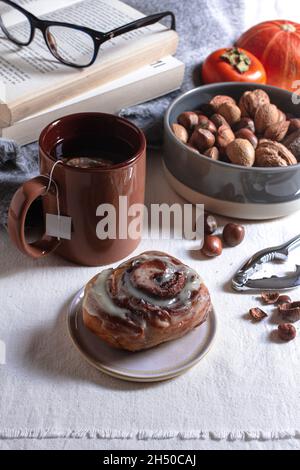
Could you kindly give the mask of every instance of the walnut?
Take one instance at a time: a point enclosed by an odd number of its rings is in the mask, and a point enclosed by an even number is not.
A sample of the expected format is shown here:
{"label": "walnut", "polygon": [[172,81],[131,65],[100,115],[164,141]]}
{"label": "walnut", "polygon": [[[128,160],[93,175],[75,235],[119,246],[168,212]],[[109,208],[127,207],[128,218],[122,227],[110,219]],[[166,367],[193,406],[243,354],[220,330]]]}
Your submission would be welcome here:
{"label": "walnut", "polygon": [[226,149],[226,153],[230,161],[235,164],[249,167],[253,166],[255,159],[255,152],[254,148],[248,140],[244,139],[240,139],[238,138],[229,144]]}
{"label": "walnut", "polygon": [[283,140],[286,135],[290,125],[288,121],[282,121],[271,125],[265,130],[264,137],[271,140],[279,142]]}
{"label": "walnut", "polygon": [[255,152],[255,165],[261,167],[266,167],[287,166],[297,164],[297,161],[293,154],[283,145],[280,143],[265,139],[261,139],[257,148]]}
{"label": "walnut", "polygon": [[241,117],[241,112],[238,106],[234,104],[227,102],[225,102],[219,107],[218,112],[220,115],[224,117],[230,126],[232,126],[239,121],[240,121]]}
{"label": "walnut", "polygon": [[254,117],[255,125],[256,130],[258,134],[264,134],[265,130],[270,126],[279,122],[279,118],[280,116],[278,108],[275,105],[271,104],[265,104],[265,105],[258,107]]}
{"label": "walnut", "polygon": [[288,149],[296,158],[300,163],[300,129],[298,129],[284,139],[283,143]]}
{"label": "walnut", "polygon": [[249,117],[253,118],[259,106],[263,106],[270,103],[270,99],[266,92],[260,89],[252,91],[246,91],[242,96],[239,102],[239,106],[243,117]]}

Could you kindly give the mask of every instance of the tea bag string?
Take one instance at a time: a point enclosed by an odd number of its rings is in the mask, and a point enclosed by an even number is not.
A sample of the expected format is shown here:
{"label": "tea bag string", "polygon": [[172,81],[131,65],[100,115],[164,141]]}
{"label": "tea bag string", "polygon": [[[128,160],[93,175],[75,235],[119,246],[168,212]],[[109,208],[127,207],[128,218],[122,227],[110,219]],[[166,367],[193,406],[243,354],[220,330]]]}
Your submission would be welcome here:
{"label": "tea bag string", "polygon": [[[43,196],[47,195],[50,190],[52,182],[55,188],[56,198],[57,212],[58,222],[59,232],[60,234],[60,215],[61,217],[60,210],[59,189],[57,184],[55,180],[53,178],[53,174],[55,169],[57,165],[63,163],[60,160],[56,161],[52,167],[49,175],[41,175],[49,180],[47,186],[45,186],[45,191],[43,194]],[[58,241],[62,240],[61,239],[59,234],[57,236]]]}

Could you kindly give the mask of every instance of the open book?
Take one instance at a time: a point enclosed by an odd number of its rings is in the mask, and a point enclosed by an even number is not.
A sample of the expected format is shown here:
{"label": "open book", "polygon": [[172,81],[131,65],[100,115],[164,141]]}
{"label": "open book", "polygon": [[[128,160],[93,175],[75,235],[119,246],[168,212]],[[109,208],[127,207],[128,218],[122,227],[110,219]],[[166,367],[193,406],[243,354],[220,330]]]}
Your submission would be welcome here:
{"label": "open book", "polygon": [[57,105],[52,106],[40,112],[19,121],[9,127],[0,129],[0,137],[14,140],[20,145],[24,145],[37,140],[43,128],[53,121],[69,114],[83,112],[104,112],[114,114],[118,113],[122,108],[126,108],[158,97],[180,88],[183,80],[184,72],[184,64],[172,56],[168,56],[152,64],[143,67],[120,78],[90,90],[82,94],[65,101]]}
{"label": "open book", "polygon": [[[56,61],[51,55],[39,31],[29,47],[18,47],[8,40],[0,33],[0,128],[11,126],[14,123],[54,105],[101,85],[107,83],[157,60],[161,58],[175,53],[178,42],[178,36],[176,32],[168,29],[160,24],[155,24],[112,39],[101,47],[96,63],[85,69],[75,69],[64,65]],[[135,20],[143,16],[140,12],[117,0],[18,0],[17,3],[23,6],[35,15],[58,21],[63,21],[90,27],[97,30],[104,32]],[[65,43],[63,47],[67,50],[69,44]],[[14,18],[10,18],[13,24]]]}

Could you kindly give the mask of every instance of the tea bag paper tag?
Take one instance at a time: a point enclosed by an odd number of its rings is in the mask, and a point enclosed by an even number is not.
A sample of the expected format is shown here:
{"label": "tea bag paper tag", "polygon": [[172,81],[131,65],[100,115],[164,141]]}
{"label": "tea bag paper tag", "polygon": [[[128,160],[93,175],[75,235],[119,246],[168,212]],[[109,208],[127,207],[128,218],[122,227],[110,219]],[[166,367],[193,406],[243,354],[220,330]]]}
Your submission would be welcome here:
{"label": "tea bag paper tag", "polygon": [[46,235],[54,237],[61,239],[71,240],[71,226],[72,218],[67,216],[63,216],[55,214],[50,214],[46,213]]}

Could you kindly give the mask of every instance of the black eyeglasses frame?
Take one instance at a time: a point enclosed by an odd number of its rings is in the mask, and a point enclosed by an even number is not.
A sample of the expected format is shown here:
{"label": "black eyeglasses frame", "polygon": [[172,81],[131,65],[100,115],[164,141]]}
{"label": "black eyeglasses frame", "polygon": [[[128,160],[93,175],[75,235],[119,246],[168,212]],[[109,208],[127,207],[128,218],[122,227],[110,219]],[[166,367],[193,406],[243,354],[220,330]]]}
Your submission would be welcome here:
{"label": "black eyeglasses frame", "polygon": [[[127,33],[134,30],[154,24],[169,16],[171,17],[171,29],[176,31],[176,21],[174,13],[170,11],[166,11],[146,16],[107,32],[102,32],[86,27],[70,23],[45,20],[40,19],[19,5],[10,0],[0,0],[0,2],[7,4],[21,12],[28,19],[31,26],[30,36],[27,42],[21,42],[12,37],[9,32],[3,24],[0,16],[0,27],[9,40],[19,46],[29,46],[34,38],[36,29],[40,30],[44,38],[46,44],[50,52],[57,60],[65,65],[76,68],[85,68],[91,66],[97,58],[101,46],[106,42],[116,37]],[[56,54],[52,48],[47,37],[47,30],[52,26],[56,26],[68,28],[84,32],[92,38],[94,45],[94,53],[90,62],[84,65],[80,65],[66,61]]]}

